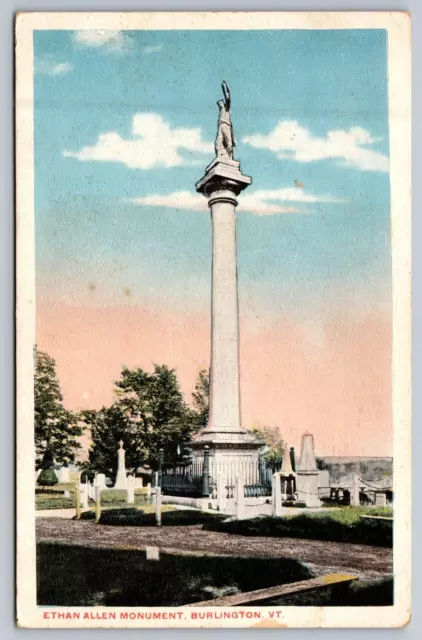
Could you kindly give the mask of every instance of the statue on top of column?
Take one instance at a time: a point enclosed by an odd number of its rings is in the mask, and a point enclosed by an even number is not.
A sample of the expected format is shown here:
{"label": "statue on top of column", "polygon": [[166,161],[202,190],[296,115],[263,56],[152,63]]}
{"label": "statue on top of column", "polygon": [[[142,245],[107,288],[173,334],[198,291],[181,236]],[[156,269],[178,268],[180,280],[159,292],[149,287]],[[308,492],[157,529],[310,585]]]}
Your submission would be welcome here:
{"label": "statue on top of column", "polygon": [[218,124],[218,129],[215,144],[215,149],[217,158],[222,160],[226,159],[233,160],[233,150],[236,145],[231,120],[231,99],[229,89],[225,81],[223,81],[222,86],[224,99],[217,102],[220,110]]}

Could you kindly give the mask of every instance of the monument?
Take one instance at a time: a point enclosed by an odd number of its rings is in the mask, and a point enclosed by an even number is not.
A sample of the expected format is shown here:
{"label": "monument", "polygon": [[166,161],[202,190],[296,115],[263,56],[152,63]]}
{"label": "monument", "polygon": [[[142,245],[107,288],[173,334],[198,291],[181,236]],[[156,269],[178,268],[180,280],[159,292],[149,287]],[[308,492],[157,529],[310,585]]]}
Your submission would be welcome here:
{"label": "monument", "polygon": [[322,505],[319,496],[320,473],[317,468],[316,460],[314,450],[314,437],[310,432],[305,432],[302,436],[301,446],[300,463],[297,472],[297,491],[299,500],[305,502],[308,507],[318,507]]}
{"label": "monument", "polygon": [[206,167],[204,175],[196,185],[196,190],[207,198],[212,220],[212,250],[211,338],[210,395],[209,421],[206,427],[191,444],[194,455],[202,455],[205,445],[209,445],[211,481],[215,483],[217,473],[224,473],[233,479],[242,479],[245,483],[259,480],[251,477],[252,465],[258,470],[258,453],[263,443],[242,427],[240,401],[238,294],[237,281],[236,222],[237,196],[252,183],[252,178],[241,173],[240,164],[233,156],[235,145],[231,116],[231,98],[228,86],[223,82],[223,99],[218,101],[219,115],[215,146],[216,158]]}
{"label": "monument", "polygon": [[125,451],[123,447],[123,442],[121,439],[119,443],[118,458],[118,464],[115,484],[114,487],[116,489],[127,489],[127,478],[125,464]]}

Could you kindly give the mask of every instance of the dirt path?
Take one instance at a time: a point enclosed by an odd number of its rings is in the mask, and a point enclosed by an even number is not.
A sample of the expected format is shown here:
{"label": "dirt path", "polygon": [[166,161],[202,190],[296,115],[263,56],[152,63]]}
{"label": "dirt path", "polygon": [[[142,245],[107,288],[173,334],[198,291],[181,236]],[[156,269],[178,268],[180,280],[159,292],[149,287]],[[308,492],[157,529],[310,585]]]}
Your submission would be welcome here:
{"label": "dirt path", "polygon": [[393,573],[393,554],[391,549],[362,545],[288,538],[250,537],[202,530],[201,526],[175,526],[158,529],[153,527],[118,527],[103,525],[99,526],[89,521],[73,521],[51,518],[36,518],[37,541],[51,541],[97,548],[143,549],[147,546],[158,546],[162,551],[178,553],[266,557],[285,557],[294,558],[318,571],[320,574],[333,572],[349,572],[367,578],[374,578]]}

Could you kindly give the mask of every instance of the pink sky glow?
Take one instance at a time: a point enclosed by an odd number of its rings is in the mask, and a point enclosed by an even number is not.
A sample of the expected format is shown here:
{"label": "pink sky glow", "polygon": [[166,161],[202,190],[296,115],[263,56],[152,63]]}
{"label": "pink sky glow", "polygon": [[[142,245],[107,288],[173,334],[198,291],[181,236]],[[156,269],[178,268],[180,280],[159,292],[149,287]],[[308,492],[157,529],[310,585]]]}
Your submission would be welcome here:
{"label": "pink sky glow", "polygon": [[[299,447],[301,434],[308,429],[315,435],[316,454],[323,455],[392,456],[391,324],[388,316],[374,313],[361,319],[330,316],[319,328],[302,326],[288,318],[280,318],[259,326],[248,318],[240,320],[241,400],[243,426],[250,427],[256,424],[278,426],[288,445]],[[151,369],[153,363],[166,364],[176,369],[184,393],[189,402],[199,368],[208,368],[210,323],[207,314],[174,312],[170,315],[137,306],[98,308],[39,301],[37,311],[37,345],[55,359],[66,406],[70,409],[99,408],[113,401],[113,380],[118,379],[122,365]]]}

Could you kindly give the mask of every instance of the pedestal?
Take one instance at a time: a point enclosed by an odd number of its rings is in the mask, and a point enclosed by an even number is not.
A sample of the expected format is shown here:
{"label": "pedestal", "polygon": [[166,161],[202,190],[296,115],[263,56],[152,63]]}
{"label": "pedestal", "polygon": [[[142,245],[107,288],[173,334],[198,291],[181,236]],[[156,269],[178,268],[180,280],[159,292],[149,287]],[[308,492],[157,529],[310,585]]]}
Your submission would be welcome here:
{"label": "pedestal", "polygon": [[319,498],[319,473],[317,470],[313,471],[301,471],[299,470],[296,475],[296,484],[298,500],[306,503],[307,507],[317,507],[321,506],[321,502]]}

